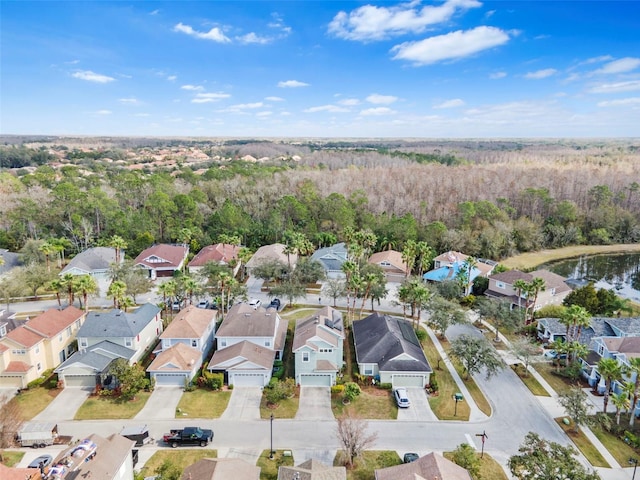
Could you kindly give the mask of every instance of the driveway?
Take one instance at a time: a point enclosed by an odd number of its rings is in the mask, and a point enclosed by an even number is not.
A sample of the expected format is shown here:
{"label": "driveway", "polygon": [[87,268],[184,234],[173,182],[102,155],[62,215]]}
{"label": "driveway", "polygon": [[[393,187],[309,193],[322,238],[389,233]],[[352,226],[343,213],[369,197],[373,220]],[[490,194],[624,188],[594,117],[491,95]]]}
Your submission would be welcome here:
{"label": "driveway", "polygon": [[299,406],[295,418],[297,420],[334,420],[334,416],[331,407],[331,396],[329,387],[319,387],[301,386],[300,391]]}
{"label": "driveway", "polygon": [[94,388],[68,387],[61,391],[50,404],[39,414],[32,419],[35,421],[50,421],[55,418],[56,421],[73,420],[77,411],[88,398]]}
{"label": "driveway", "polygon": [[436,421],[437,419],[433,413],[428,402],[427,394],[423,388],[415,387],[406,387],[407,394],[411,403],[410,408],[399,408],[397,418],[398,421]]}
{"label": "driveway", "polygon": [[225,420],[255,420],[260,419],[260,404],[262,396],[262,387],[237,387],[233,389],[228,405],[221,418]]}
{"label": "driveway", "polygon": [[183,394],[183,387],[175,386],[161,386],[154,389],[151,395],[142,409],[134,418],[137,420],[161,420],[174,419],[177,406]]}

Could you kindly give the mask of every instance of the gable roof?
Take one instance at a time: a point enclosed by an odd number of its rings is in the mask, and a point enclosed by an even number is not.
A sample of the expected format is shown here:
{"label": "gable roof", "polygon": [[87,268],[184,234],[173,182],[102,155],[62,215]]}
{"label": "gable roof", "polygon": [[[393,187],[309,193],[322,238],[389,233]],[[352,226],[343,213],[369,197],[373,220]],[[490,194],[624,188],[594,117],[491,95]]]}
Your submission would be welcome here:
{"label": "gable roof", "polygon": [[216,334],[218,338],[223,337],[245,337],[249,338],[262,337],[275,337],[275,342],[274,349],[279,350],[283,348],[286,336],[287,322],[282,320],[276,311],[272,308],[266,309],[263,307],[254,308],[247,304],[241,303],[233,306],[226,315]]}
{"label": "gable roof", "polygon": [[297,466],[280,466],[278,470],[278,480],[346,480],[346,468],[343,466],[329,466],[315,459],[310,459]]}
{"label": "gable roof", "polygon": [[342,265],[346,262],[348,253],[345,242],[341,242],[331,246],[318,249],[314,252],[310,258],[322,264],[325,270],[330,271],[341,271]]}
{"label": "gable roof", "polygon": [[449,251],[439,255],[434,258],[434,262],[438,261],[444,263],[464,262],[469,256],[460,252],[454,251]]}
{"label": "gable roof", "polygon": [[115,359],[122,358],[128,361],[135,355],[136,351],[118,344],[105,340],[86,348],[83,348],[75,353],[55,369],[55,373],[64,372],[67,368],[80,366],[92,368],[97,372],[104,372]]}
{"label": "gable roof", "polygon": [[379,252],[372,254],[369,258],[368,263],[380,265],[383,262],[387,262],[392,266],[405,272],[407,271],[407,266],[402,258],[402,253],[394,250],[384,250],[386,251]]}
{"label": "gable roof", "polygon": [[85,312],[73,306],[68,306],[62,310],[54,309],[50,309],[26,322],[24,326],[30,330],[42,335],[50,338],[60,333],[80,319],[85,315]]}
{"label": "gable roof", "polygon": [[32,331],[26,328],[24,324],[16,328],[10,332],[8,332],[4,339],[10,340],[17,344],[26,348],[30,348],[40,342],[44,340],[45,336]]}
{"label": "gable roof", "polygon": [[640,357],[640,337],[607,337],[602,339],[610,352],[617,352],[624,355],[628,358]]}
{"label": "gable roof", "polygon": [[565,278],[545,269],[541,269],[528,273],[522,272],[518,270],[510,270],[494,274],[489,277],[491,280],[500,281],[512,286],[517,280],[522,280],[526,282],[530,282],[537,277],[543,279],[545,283],[545,287],[548,291],[553,288],[556,290],[556,294],[572,290],[565,282]]}
{"label": "gable roof", "polygon": [[[174,268],[179,268],[187,257],[189,250],[188,246],[182,245],[158,244],[146,249],[137,256],[134,262],[137,265],[142,265],[152,269],[173,267]],[[156,257],[162,261],[157,262],[149,262],[150,257]]]}
{"label": "gable roof", "polygon": [[[307,344],[313,337],[318,337],[327,343],[334,346],[338,346],[340,339],[344,339],[344,328],[342,314],[343,313],[329,306],[325,306],[306,318],[297,320],[294,335],[292,347],[294,351]],[[315,350],[316,346],[310,343],[309,346]]]}
{"label": "gable roof", "polygon": [[274,243],[276,244],[267,245],[260,247],[246,264],[246,268],[253,268],[268,260],[277,260],[287,264],[290,262],[292,267],[297,263],[298,256],[295,254],[290,254],[289,257],[284,253],[285,245],[280,243]]}
{"label": "gable roof", "polygon": [[[76,269],[87,273],[88,274],[96,270],[107,270],[113,262],[115,264],[115,248],[107,247],[94,247],[83,251],[74,257],[63,269],[58,275],[63,275],[71,270]],[[124,259],[124,256],[121,252],[121,258]]]}
{"label": "gable roof", "polygon": [[[209,369],[216,369],[216,367],[233,359],[238,357],[238,361],[235,365],[239,365],[248,361],[269,370],[272,368],[275,357],[275,350],[260,346],[246,340],[216,351],[213,355],[209,364]],[[228,365],[226,368],[230,368]]]}
{"label": "gable roof", "polygon": [[1,463],[0,464],[0,477],[4,480],[40,480],[42,477],[39,470],[40,469],[28,468],[8,467]]}
{"label": "gable roof", "polygon": [[77,337],[112,338],[131,338],[137,336],[156,316],[160,311],[158,306],[148,303],[139,307],[133,312],[126,312],[115,309],[107,312],[93,311],[89,312],[84,323],[78,332]]}
{"label": "gable roof", "polygon": [[241,459],[237,458],[205,458],[185,468],[181,478],[183,480],[259,480],[260,476],[260,468]]}
{"label": "gable roof", "polygon": [[4,261],[4,263],[0,265],[0,276],[14,268],[22,264],[20,257],[20,255],[16,253],[10,252],[6,249],[0,249],[0,256]]}
{"label": "gable roof", "polygon": [[413,462],[375,470],[375,480],[414,480],[419,479],[430,480],[434,479],[447,480],[472,480],[471,476],[467,470],[459,466],[453,462],[436,453],[433,452],[424,456]]}
{"label": "gable roof", "polygon": [[[377,313],[373,313],[364,319],[353,322],[353,332],[357,363],[362,364],[378,364],[379,370],[384,371],[413,371],[428,372],[432,371],[412,326],[409,321]],[[403,354],[408,355],[412,359],[401,359],[395,358]]]}
{"label": "gable roof", "polygon": [[[441,282],[455,280],[463,269],[463,267],[466,271],[465,263],[461,261],[459,261],[445,265],[425,273],[423,276],[423,280],[428,280],[436,282]],[[475,266],[471,268],[470,280],[472,281],[482,274],[481,270]]]}
{"label": "gable roof", "polygon": [[189,262],[188,267],[200,267],[209,262],[213,262],[219,264],[227,264],[232,260],[237,260],[239,251],[242,247],[236,245],[217,243],[217,244],[206,246],[200,250],[196,256]]}
{"label": "gable roof", "polygon": [[206,332],[208,328],[217,319],[217,310],[197,308],[193,305],[189,305],[184,309],[179,312],[173,320],[161,334],[159,339],[198,339]]}
{"label": "gable roof", "polygon": [[[589,326],[581,329],[581,332],[578,341],[583,344],[588,346],[594,337],[615,336],[615,333],[609,324],[607,318],[592,317]],[[546,317],[538,319],[539,325],[548,329],[551,334],[558,335],[565,335],[567,330],[566,325],[562,324],[559,318]]]}
{"label": "gable roof", "polygon": [[176,371],[174,372],[184,371],[188,372],[193,370],[195,363],[200,363],[202,358],[202,353],[198,350],[183,343],[177,343],[159,353],[146,370],[147,372],[156,371]]}

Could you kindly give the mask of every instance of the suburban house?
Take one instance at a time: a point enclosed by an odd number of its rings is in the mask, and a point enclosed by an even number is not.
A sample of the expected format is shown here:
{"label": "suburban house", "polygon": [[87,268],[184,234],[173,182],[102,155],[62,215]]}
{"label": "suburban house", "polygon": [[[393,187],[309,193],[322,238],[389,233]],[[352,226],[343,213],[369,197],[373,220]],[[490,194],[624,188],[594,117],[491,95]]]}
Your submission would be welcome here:
{"label": "suburban house", "polygon": [[295,376],[296,384],[303,386],[331,386],[336,384],[337,374],[344,365],[343,354],[343,345],[345,337],[343,320],[341,312],[328,306],[327,305],[305,319],[299,319],[296,323],[292,349],[295,359]]}
{"label": "suburban house", "polygon": [[[434,258],[434,268],[423,275],[423,281],[438,283],[448,281],[455,281],[466,268],[466,260],[471,257],[459,252],[449,251]],[[476,264],[471,269],[468,281],[468,285],[472,285],[474,280],[478,277],[485,277],[489,276],[497,264],[495,261],[476,258]]]}
{"label": "suburban house", "polygon": [[292,270],[297,263],[298,255],[292,253],[288,255],[285,253],[286,245],[278,243],[267,245],[260,247],[246,264],[247,271],[250,273],[253,268],[269,261],[278,261],[291,266]]}
{"label": "suburban house", "polygon": [[3,260],[0,263],[0,277],[6,274],[11,270],[16,267],[22,264],[19,254],[10,252],[6,249],[0,249],[0,258]]}
{"label": "suburban house", "polygon": [[272,375],[273,367],[276,356],[276,352],[270,348],[258,345],[250,341],[244,340],[227,347],[216,351],[209,362],[208,369],[213,372],[223,372],[225,377],[224,380],[228,385],[239,386],[258,386],[263,387],[268,385]]}
{"label": "suburban house", "polygon": [[[537,336],[540,341],[546,344],[558,341],[566,341],[567,330],[567,326],[561,323],[559,318],[546,317],[538,319],[537,330]],[[615,335],[609,321],[614,321],[619,319],[606,319],[594,316],[591,320],[590,325],[581,329],[578,341],[588,347],[594,337],[610,336]]]}
{"label": "suburban house", "polygon": [[159,307],[149,303],[138,307],[134,312],[125,312],[115,309],[108,311],[91,311],[77,334],[79,351],[61,365],[55,370],[60,380],[67,386],[95,387],[99,383],[104,386],[110,386],[113,380],[109,374],[109,368],[114,360],[124,358],[131,364],[137,363],[145,353],[152,348],[163,328]]}
{"label": "suburban house", "polygon": [[244,460],[237,458],[204,458],[185,468],[182,475],[181,480],[259,480],[261,469],[255,465],[250,464]]}
{"label": "suburban house", "polygon": [[52,369],[68,358],[75,350],[75,341],[79,330],[85,320],[85,312],[73,306],[69,306],[62,310],[56,309],[50,309],[8,332],[0,340],[0,386],[24,388],[30,382],[40,377],[45,370]]}
{"label": "suburban house", "polygon": [[41,474],[39,469],[30,468],[26,468],[10,467],[6,466],[2,463],[0,463],[0,478],[3,480],[42,480],[43,478]]}
{"label": "suburban house", "polygon": [[[61,276],[68,273],[74,275],[90,275],[99,278],[107,278],[109,272],[110,266],[116,262],[116,249],[109,247],[94,247],[86,250],[75,256],[62,270],[59,274]],[[124,261],[124,255],[121,251],[120,259],[121,263]]]}
{"label": "suburban house", "polygon": [[383,383],[389,383],[396,387],[400,386],[413,387],[424,387],[429,384],[432,371],[411,322],[387,315],[375,313],[353,323],[353,335],[357,361],[360,374],[373,377]]}
{"label": "suburban house", "polygon": [[157,355],[146,370],[157,386],[166,385],[182,386],[193,379],[205,358],[213,347],[217,310],[201,309],[191,305],[179,312],[173,320],[161,334],[159,348],[153,353]]}
{"label": "suburban house", "polygon": [[347,261],[347,251],[346,244],[343,242],[331,246],[318,249],[311,255],[310,259],[320,263],[325,271],[327,278],[344,278],[345,276],[341,266]]}
{"label": "suburban house", "polygon": [[6,310],[0,307],[0,339],[8,334],[7,333],[13,330],[19,326],[24,324],[27,320],[20,320],[16,319],[16,313],[9,310]]}
{"label": "suburban house", "polygon": [[158,244],[146,249],[137,256],[134,262],[136,266],[146,269],[149,273],[149,277],[154,280],[158,277],[171,277],[176,271],[181,270],[187,258],[189,251],[189,247],[185,245]]}
{"label": "suburban house", "polygon": [[431,480],[435,479],[442,480],[473,480],[469,472],[463,468],[439,454],[433,452],[423,456],[412,462],[375,470],[375,480]]}
{"label": "suburban house", "polygon": [[374,253],[369,258],[368,263],[380,266],[383,269],[387,282],[400,282],[404,281],[407,275],[408,268],[402,258],[402,253],[394,250],[385,250],[385,251]]}
{"label": "suburban house", "polygon": [[[527,273],[516,270],[511,270],[494,274],[489,277],[489,284],[488,289],[484,292],[486,296],[511,303],[512,308],[519,307],[525,308],[532,307],[536,310],[549,305],[561,305],[566,296],[571,292],[571,288],[565,283],[565,279],[561,276],[547,270],[542,269]],[[525,292],[520,292],[513,286],[516,281],[521,280],[529,284],[535,278],[540,278],[544,280],[545,285],[545,289],[538,292],[535,306],[532,305],[534,298],[528,299]]]}
{"label": "suburban house", "polygon": [[195,257],[189,262],[188,266],[189,272],[194,273],[201,271],[206,264],[211,262],[217,265],[223,265],[232,267],[234,277],[237,274],[241,266],[241,263],[238,258],[238,254],[242,246],[220,243],[207,246],[201,249]]}
{"label": "suburban house", "polygon": [[346,469],[344,466],[330,466],[314,459],[310,459],[297,466],[280,466],[278,469],[278,475],[277,480],[347,480]]}

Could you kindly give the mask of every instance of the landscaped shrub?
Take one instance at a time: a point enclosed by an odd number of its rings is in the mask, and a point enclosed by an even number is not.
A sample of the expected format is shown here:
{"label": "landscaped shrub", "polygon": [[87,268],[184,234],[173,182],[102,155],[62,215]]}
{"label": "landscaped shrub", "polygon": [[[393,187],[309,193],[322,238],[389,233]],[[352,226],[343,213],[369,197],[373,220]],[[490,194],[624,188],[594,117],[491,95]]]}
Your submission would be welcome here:
{"label": "landscaped shrub", "polygon": [[387,390],[391,390],[392,388],[392,384],[390,383],[378,383],[376,384],[379,389]]}
{"label": "landscaped shrub", "polygon": [[296,386],[294,381],[291,377],[283,381],[270,382],[268,386],[264,390],[265,398],[268,404],[275,405],[282,400],[294,395]]}
{"label": "landscaped shrub", "polygon": [[360,395],[361,391],[359,385],[353,382],[350,382],[345,384],[344,393],[344,399],[350,402],[352,401]]}
{"label": "landscaped shrub", "polygon": [[206,386],[212,390],[216,391],[221,389],[224,383],[224,373],[209,373],[207,379]]}
{"label": "landscaped shrub", "polygon": [[424,341],[427,337],[428,335],[427,333],[424,329],[420,328],[419,328],[415,330],[415,332],[417,337],[420,342]]}
{"label": "landscaped shrub", "polygon": [[334,394],[341,394],[344,392],[345,386],[342,384],[338,384],[331,387],[331,393]]}

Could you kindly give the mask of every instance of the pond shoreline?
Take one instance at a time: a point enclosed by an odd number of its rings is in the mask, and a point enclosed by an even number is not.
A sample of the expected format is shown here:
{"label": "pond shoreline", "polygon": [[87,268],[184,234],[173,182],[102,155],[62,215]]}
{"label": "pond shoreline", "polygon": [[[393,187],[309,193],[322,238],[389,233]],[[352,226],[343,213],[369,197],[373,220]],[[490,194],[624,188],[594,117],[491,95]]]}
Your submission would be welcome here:
{"label": "pond shoreline", "polygon": [[640,244],[617,244],[615,245],[582,245],[559,248],[560,249],[548,249],[535,252],[529,252],[511,257],[499,262],[502,265],[510,269],[529,270],[533,269],[543,264],[555,261],[580,257],[585,255],[640,253]]}

